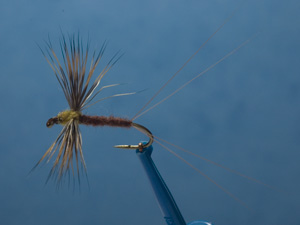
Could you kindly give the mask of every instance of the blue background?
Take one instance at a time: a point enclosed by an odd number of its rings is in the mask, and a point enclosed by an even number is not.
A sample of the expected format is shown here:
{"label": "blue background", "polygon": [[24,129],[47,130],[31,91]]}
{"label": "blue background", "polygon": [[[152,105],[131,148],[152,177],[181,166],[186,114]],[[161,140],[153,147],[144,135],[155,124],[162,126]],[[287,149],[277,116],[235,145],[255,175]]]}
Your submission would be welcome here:
{"label": "blue background", "polygon": [[256,38],[229,58],[161,105],[136,120],[150,129],[155,135],[247,175],[254,177],[283,191],[276,191],[237,176],[194,157],[183,154],[188,160],[247,204],[251,210],[244,207],[206,179],[155,143],[153,158],[171,190],[186,221],[201,219],[218,224],[297,224],[299,220],[300,182],[299,146],[300,142],[300,89],[299,64],[300,4],[299,0],[279,1],[188,0],[182,1],[139,1],[97,0],[73,1],[28,1],[2,0],[0,4],[0,69],[1,73],[0,94],[0,133],[0,224],[41,224],[45,225],[78,224],[165,224],[142,168],[134,152],[114,149],[114,144],[134,144],[146,137],[132,129],[81,127],[84,154],[88,169],[90,189],[84,181],[80,190],[64,187],[57,191],[53,182],[44,184],[52,163],[39,168],[28,176],[30,170],[53,142],[62,127],[58,126],[49,129],[45,126],[46,120],[67,108],[67,103],[51,69],[43,57],[36,43],[42,46],[49,35],[57,51],[60,31],[71,34],[79,31],[84,39],[90,36],[92,49],[100,47],[104,40],[110,40],[102,66],[120,49],[126,53],[103,80],[103,85],[118,83],[125,84],[103,92],[103,97],[117,93],[146,90],[136,95],[110,99],[93,106],[84,113],[91,115],[112,115],[131,118],[163,84],[229,16],[237,6],[242,5],[233,17],[182,71],[155,101],[157,102],[256,33],[261,32]]}

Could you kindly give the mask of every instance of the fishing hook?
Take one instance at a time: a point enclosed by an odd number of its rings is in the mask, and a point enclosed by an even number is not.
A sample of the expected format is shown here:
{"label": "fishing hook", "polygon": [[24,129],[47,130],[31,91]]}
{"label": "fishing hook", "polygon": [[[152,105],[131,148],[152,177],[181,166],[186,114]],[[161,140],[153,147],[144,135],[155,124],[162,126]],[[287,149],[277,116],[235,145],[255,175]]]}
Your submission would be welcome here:
{"label": "fishing hook", "polygon": [[132,150],[139,149],[140,152],[142,152],[144,148],[146,148],[153,144],[154,139],[153,134],[145,127],[141,125],[136,123],[132,123],[132,127],[133,127],[145,134],[149,137],[149,140],[146,144],[140,143],[137,145],[118,145],[114,146],[115,148],[130,149]]}

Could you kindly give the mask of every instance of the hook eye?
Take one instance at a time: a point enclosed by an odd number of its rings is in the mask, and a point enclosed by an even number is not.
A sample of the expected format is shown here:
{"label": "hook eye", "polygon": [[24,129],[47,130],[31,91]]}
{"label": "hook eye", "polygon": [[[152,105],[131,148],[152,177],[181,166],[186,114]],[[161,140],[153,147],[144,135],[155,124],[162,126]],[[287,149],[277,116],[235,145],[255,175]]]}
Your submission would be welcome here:
{"label": "hook eye", "polygon": [[141,125],[136,123],[132,123],[132,126],[141,132],[145,134],[149,137],[149,141],[145,144],[140,143],[137,145],[117,145],[113,147],[118,148],[120,148],[130,150],[134,150],[139,149],[141,151],[145,148],[149,147],[153,143],[154,139],[153,134],[145,127]]}
{"label": "hook eye", "polygon": [[52,117],[54,118],[51,118],[47,121],[46,126],[49,128],[53,126],[54,124],[58,124],[59,119],[56,117]]}

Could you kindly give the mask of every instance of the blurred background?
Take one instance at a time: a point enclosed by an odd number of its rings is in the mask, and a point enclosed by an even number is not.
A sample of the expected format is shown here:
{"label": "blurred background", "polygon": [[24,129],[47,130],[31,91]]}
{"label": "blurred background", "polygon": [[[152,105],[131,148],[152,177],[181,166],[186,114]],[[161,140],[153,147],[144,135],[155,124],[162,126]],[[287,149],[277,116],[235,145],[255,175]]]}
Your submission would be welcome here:
{"label": "blurred background", "polygon": [[277,191],[237,176],[197,158],[179,153],[202,171],[247,204],[251,210],[244,207],[194,170],[154,142],[153,159],[173,194],[186,221],[201,219],[217,224],[287,224],[299,221],[300,191],[299,137],[300,131],[300,87],[299,66],[300,2],[295,0],[281,1],[194,0],[126,1],[115,0],[35,1],[2,0],[0,4],[0,78],[0,125],[0,224],[46,225],[87,224],[165,224],[145,174],[134,152],[114,149],[115,144],[134,144],[147,138],[133,129],[81,127],[83,139],[83,149],[88,171],[90,187],[82,179],[81,190],[70,188],[66,185],[57,191],[55,182],[51,181],[45,184],[52,162],[37,169],[29,175],[27,174],[53,142],[61,130],[60,125],[49,129],[45,125],[47,120],[68,107],[62,91],[50,67],[42,55],[38,45],[44,47],[49,35],[55,51],[59,52],[59,39],[62,31],[66,34],[80,33],[84,40],[91,39],[91,49],[99,49],[104,41],[108,40],[109,44],[99,71],[119,49],[125,54],[103,80],[102,85],[118,83],[123,85],[103,91],[100,98],[118,93],[145,90],[135,95],[115,98],[98,103],[84,112],[90,115],[112,115],[132,118],[138,111],[220,25],[240,6],[234,16],[207,44],[153,102],[157,102],[258,32],[258,36],[240,50],[165,102],[135,121],[147,127],[157,136],[223,165],[260,180],[283,191]]}

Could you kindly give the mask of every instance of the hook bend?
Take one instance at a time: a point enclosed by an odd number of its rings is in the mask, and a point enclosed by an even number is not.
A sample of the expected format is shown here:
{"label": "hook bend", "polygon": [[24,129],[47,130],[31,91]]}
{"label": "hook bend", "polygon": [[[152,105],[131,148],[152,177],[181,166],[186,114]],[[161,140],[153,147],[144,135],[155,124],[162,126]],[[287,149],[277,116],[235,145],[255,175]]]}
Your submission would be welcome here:
{"label": "hook bend", "polygon": [[139,149],[141,151],[145,148],[149,147],[153,143],[154,139],[153,135],[150,130],[145,127],[141,125],[136,123],[132,123],[132,127],[136,128],[136,129],[145,134],[149,137],[149,141],[145,144],[140,143],[137,145],[119,145],[113,146],[116,148],[129,149],[134,150]]}

